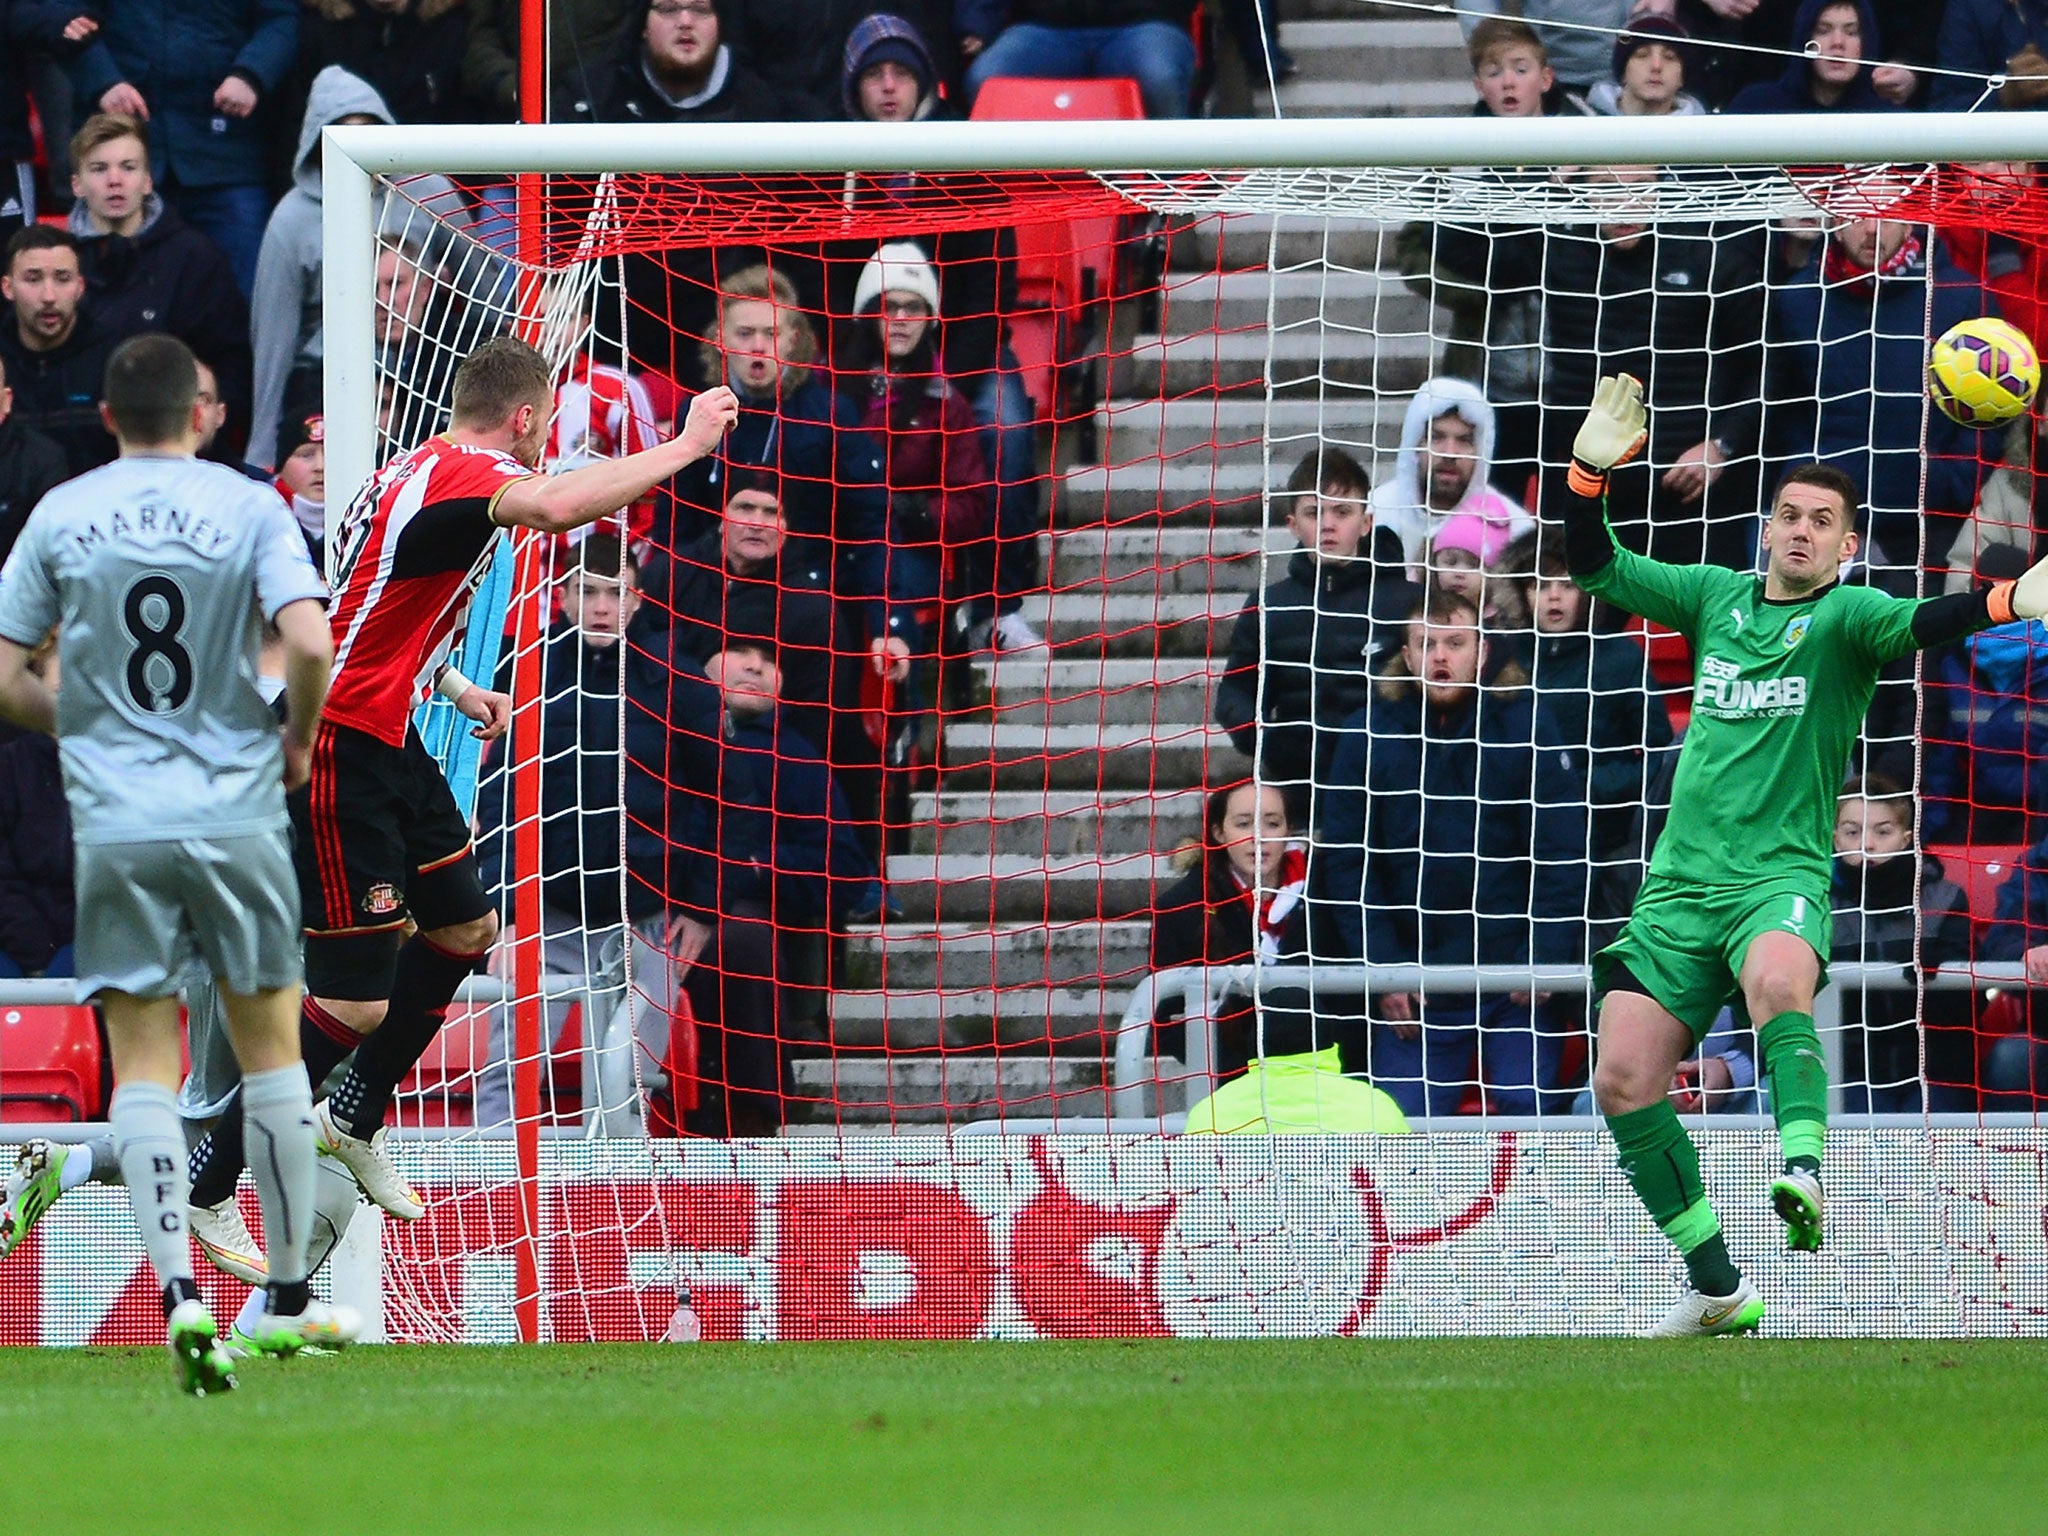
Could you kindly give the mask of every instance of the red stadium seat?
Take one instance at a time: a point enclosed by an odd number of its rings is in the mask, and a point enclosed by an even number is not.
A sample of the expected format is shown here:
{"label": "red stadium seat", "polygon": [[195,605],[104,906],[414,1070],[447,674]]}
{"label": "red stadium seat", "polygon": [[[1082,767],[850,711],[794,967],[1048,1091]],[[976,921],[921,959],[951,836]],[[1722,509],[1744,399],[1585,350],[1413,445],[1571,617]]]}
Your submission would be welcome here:
{"label": "red stadium seat", "polygon": [[94,1010],[86,1006],[43,1005],[0,1007],[0,1119],[92,1121],[102,1116],[101,1083],[103,1048]]}
{"label": "red stadium seat", "polygon": [[1974,932],[1979,934],[1991,922],[1996,910],[1999,888],[2023,860],[2026,844],[2006,845],[1954,845],[1928,846],[1926,854],[1940,859],[1946,876],[1962,888],[1965,894]]}
{"label": "red stadium seat", "polygon": [[973,120],[1030,121],[1091,120],[1143,120],[1145,113],[1137,80],[1124,77],[1066,80],[999,77],[985,81],[976,97],[971,116]]}
{"label": "red stadium seat", "polygon": [[1689,644],[1679,632],[1637,617],[1631,617],[1624,632],[1633,635],[1646,653],[1653,688],[1661,692],[1675,731],[1683,731],[1689,723],[1693,670]]}
{"label": "red stadium seat", "polygon": [[[650,1137],[669,1138],[683,1136],[683,1116],[698,1105],[700,1076],[699,1072],[696,1023],[687,994],[677,992],[668,1048],[661,1065],[668,1085],[648,1094],[647,1130]],[[642,1068],[649,1063],[643,1054]]]}

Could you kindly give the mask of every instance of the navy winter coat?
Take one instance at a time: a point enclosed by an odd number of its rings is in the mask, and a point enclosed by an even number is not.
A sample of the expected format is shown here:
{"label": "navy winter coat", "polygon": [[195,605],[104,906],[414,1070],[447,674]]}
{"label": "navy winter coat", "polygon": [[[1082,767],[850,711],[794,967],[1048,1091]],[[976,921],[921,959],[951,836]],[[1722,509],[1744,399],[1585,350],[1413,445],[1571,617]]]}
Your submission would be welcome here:
{"label": "navy winter coat", "polygon": [[665,907],[679,907],[706,922],[744,902],[767,909],[778,923],[819,926],[846,913],[879,910],[882,892],[875,868],[853,833],[851,813],[819,751],[772,713],[727,717],[718,688],[693,667],[678,663],[671,671],[641,651],[627,664],[627,858],[633,881],[628,908],[637,919]]}
{"label": "navy winter coat", "polygon": [[[139,90],[148,106],[152,169],[159,187],[172,180],[192,188],[266,183],[274,122],[268,107],[297,64],[300,6],[296,0],[101,0],[92,7],[102,28],[68,65],[75,93],[74,114],[80,122],[100,110],[99,100],[110,87],[125,81]],[[214,93],[230,74],[242,76],[258,90],[258,109],[248,118],[231,118],[214,109]]]}
{"label": "navy winter coat", "polygon": [[28,973],[46,968],[56,950],[73,941],[75,926],[72,829],[54,737],[34,732],[21,734],[0,745],[0,948]]}
{"label": "navy winter coat", "polygon": [[[1964,319],[1997,312],[1977,283],[1951,264],[1937,246],[1934,257],[1932,315],[1928,320],[1925,259],[1904,272],[1877,280],[1876,300],[1852,284],[1823,287],[1821,246],[1806,266],[1774,294],[1766,450],[1781,462],[1817,458],[1847,472],[1863,490],[1866,507],[1880,511],[1873,529],[1884,539],[1885,512],[1895,519],[1920,507],[1920,478],[1925,465],[1927,509],[1963,514],[1973,507],[1978,475],[1978,435],[1929,410],[1925,453],[1921,447],[1922,380],[1928,339]],[[1892,561],[1914,559],[1918,542],[1885,552]]]}
{"label": "navy winter coat", "polygon": [[[881,446],[859,427],[859,407],[830,389],[822,375],[814,374],[779,400],[741,394],[739,418],[717,453],[695,462],[670,482],[674,500],[669,528],[656,525],[653,538],[660,547],[674,549],[707,531],[722,511],[727,466],[765,466],[782,475],[784,514],[790,536],[784,562],[831,572],[836,595],[860,605],[870,639],[883,633],[882,600],[885,591],[887,498]],[[688,411],[688,401],[678,402],[678,419]]]}
{"label": "navy winter coat", "polygon": [[[540,761],[540,847],[543,902],[554,911],[579,916],[587,929],[620,923],[619,654],[617,646],[589,647],[574,626],[559,626],[543,652]],[[479,853],[488,890],[502,891],[509,907],[510,881],[505,877],[514,857],[508,828],[511,786],[505,767],[512,755],[501,748],[483,777],[478,793]],[[501,669],[500,687],[509,682],[510,657]]]}
{"label": "navy winter coat", "polygon": [[2007,62],[2030,44],[2048,54],[2048,4],[2042,0],[1947,0],[1937,44],[1937,62],[1943,70],[1962,71],[1963,75],[1940,75],[1932,79],[1929,106],[1937,111],[1998,110],[1997,94],[1985,96],[1983,78],[2006,71]]}
{"label": "navy winter coat", "polygon": [[2048,943],[2048,838],[2029,846],[2024,856],[1998,891],[1994,920],[1978,946],[1977,960],[1986,961],[2019,961],[2027,950]]}
{"label": "navy winter coat", "polygon": [[[1878,95],[1871,83],[1869,67],[1861,71],[1832,105],[1823,106],[1812,95],[1812,66],[1803,55],[1791,60],[1778,78],[1754,82],[1738,91],[1725,109],[1733,114],[1894,112],[1902,108]],[[1851,0],[1859,13],[1863,60],[1873,64],[1885,59],[1877,21],[1868,0]],[[1792,24],[1793,49],[1801,50],[1812,37],[1820,13],[1829,6],[1842,4],[1845,0],[1803,0]]]}
{"label": "navy winter coat", "polygon": [[1536,751],[1536,717],[1529,694],[1487,692],[1477,706],[1426,718],[1420,687],[1404,686],[1392,694],[1380,689],[1344,727],[1331,767],[1316,840],[1311,886],[1342,954],[1376,963],[1462,964],[1573,961],[1582,947],[1585,901],[1579,871],[1586,853],[1583,783],[1559,751]]}

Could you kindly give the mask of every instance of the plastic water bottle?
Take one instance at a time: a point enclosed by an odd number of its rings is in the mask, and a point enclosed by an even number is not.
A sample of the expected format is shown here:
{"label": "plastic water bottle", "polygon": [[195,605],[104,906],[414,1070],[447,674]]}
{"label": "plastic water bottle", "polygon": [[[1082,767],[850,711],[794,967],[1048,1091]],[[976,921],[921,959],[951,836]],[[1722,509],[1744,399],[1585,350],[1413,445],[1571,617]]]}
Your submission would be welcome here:
{"label": "plastic water bottle", "polygon": [[694,1308],[691,1292],[687,1283],[679,1280],[677,1284],[677,1305],[664,1335],[664,1341],[672,1343],[692,1343],[702,1339],[702,1323]]}

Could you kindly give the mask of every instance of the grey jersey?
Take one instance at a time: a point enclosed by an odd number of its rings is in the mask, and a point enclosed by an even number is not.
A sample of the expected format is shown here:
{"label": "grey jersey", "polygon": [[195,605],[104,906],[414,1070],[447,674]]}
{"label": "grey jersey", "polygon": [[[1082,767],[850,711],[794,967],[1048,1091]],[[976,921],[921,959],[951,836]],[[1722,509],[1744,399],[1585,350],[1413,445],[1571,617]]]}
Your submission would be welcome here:
{"label": "grey jersey", "polygon": [[0,637],[31,647],[57,625],[62,674],[58,708],[59,749],[78,843],[174,840],[196,835],[224,838],[271,831],[286,825],[277,720],[257,687],[260,624],[291,602],[327,596],[291,516],[276,492],[220,465],[177,456],[139,455],[117,460],[55,488],[34,509],[0,577]]}

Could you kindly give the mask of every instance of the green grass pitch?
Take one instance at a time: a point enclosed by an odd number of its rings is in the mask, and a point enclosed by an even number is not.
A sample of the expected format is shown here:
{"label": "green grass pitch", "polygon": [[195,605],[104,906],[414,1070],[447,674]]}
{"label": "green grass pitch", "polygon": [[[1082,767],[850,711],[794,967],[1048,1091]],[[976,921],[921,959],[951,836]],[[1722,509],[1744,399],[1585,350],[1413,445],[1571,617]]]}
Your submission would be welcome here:
{"label": "green grass pitch", "polygon": [[247,1366],[235,1396],[199,1402],[177,1398],[159,1352],[0,1350],[0,1422],[8,1451],[6,1530],[60,1533],[509,1533],[875,1533],[879,1536],[1374,1532],[1824,1533],[2042,1531],[2048,1516],[2048,1345],[2021,1342],[1456,1340],[1397,1342],[736,1345],[364,1349],[341,1359]]}

